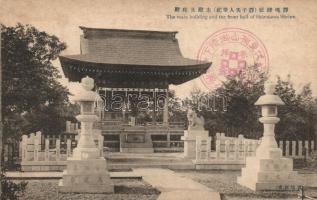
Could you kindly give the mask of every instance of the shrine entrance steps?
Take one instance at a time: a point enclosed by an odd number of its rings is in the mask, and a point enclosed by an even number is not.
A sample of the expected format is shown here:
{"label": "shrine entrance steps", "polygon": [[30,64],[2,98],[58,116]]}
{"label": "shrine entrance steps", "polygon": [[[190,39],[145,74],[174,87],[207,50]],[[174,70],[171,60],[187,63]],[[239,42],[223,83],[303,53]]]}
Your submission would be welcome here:
{"label": "shrine entrance steps", "polygon": [[115,170],[122,170],[134,168],[156,168],[177,169],[195,169],[195,165],[192,160],[183,158],[183,153],[160,153],[148,154],[130,153],[126,153],[112,152],[105,155],[108,162],[108,169]]}

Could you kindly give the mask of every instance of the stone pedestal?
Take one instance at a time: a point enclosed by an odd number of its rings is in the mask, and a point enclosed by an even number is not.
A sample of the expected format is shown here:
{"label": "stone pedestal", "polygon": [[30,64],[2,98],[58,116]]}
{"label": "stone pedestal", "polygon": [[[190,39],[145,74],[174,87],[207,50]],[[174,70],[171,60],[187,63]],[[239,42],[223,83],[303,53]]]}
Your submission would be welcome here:
{"label": "stone pedestal", "polygon": [[207,138],[209,137],[209,135],[208,131],[204,130],[188,130],[184,131],[184,136],[181,137],[181,138],[184,142],[184,158],[188,158],[192,159],[196,158],[196,137]]}
{"label": "stone pedestal", "polygon": [[114,187],[110,179],[109,173],[108,173],[106,160],[100,156],[100,151],[97,147],[94,141],[93,128],[93,123],[100,119],[94,114],[94,101],[98,99],[99,95],[90,90],[94,87],[93,79],[87,77],[82,79],[82,85],[85,90],[76,96],[76,101],[81,105],[81,114],[76,117],[81,123],[81,129],[77,147],[73,151],[73,155],[67,159],[67,166],[63,173],[62,178],[59,183],[59,190],[62,192],[94,193],[114,193]]}
{"label": "stone pedestal", "polygon": [[63,173],[63,179],[59,183],[59,190],[62,192],[68,192],[91,193],[114,193],[114,187],[111,182],[109,174],[107,170],[106,161],[104,158],[93,159],[87,160],[74,160],[71,158],[67,160],[67,166]]}
{"label": "stone pedestal", "polygon": [[275,129],[275,124],[279,122],[279,118],[277,117],[277,105],[282,105],[284,104],[280,98],[274,94],[275,85],[271,83],[265,83],[265,95],[261,96],[255,104],[262,106],[262,116],[259,120],[264,126],[264,131],[261,143],[257,149],[255,156],[246,158],[246,167],[242,169],[241,176],[237,180],[238,183],[251,189],[256,191],[267,190],[297,190],[299,185],[297,176],[297,172],[293,171],[293,159],[282,157],[282,150],[278,148],[275,138],[274,127]]}
{"label": "stone pedestal", "polygon": [[154,153],[153,144],[152,145],[151,134],[147,133],[144,127],[136,127],[130,126],[132,127],[126,127],[120,134],[120,152],[129,153]]}
{"label": "stone pedestal", "polygon": [[293,171],[293,160],[289,158],[282,157],[282,152],[279,148],[267,150],[269,151],[269,156],[266,158],[259,157],[258,155],[253,157],[246,157],[246,167],[242,168],[241,177],[238,177],[238,183],[251,189],[256,191],[267,190],[297,190],[299,185],[297,176],[297,172]]}

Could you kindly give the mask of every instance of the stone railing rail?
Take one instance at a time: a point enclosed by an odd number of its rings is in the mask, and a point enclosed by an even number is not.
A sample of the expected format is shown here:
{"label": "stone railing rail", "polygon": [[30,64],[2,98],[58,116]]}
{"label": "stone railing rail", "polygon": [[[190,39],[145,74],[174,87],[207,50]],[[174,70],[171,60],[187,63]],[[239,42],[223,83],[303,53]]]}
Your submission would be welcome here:
{"label": "stone railing rail", "polygon": [[[64,161],[72,155],[72,151],[74,147],[76,147],[78,137],[71,138],[63,137],[63,135],[59,137],[51,137],[45,136],[40,132],[36,132],[29,135],[23,135],[21,145],[21,158],[22,164],[26,162],[39,161]],[[100,155],[103,156],[103,139],[104,141],[102,134],[95,139],[97,147],[100,149]],[[62,142],[60,138],[65,138]]]}
{"label": "stone railing rail", "polygon": [[[211,142],[206,139],[197,138],[196,143],[196,160],[207,160],[214,159],[212,160],[235,161],[244,161],[247,156],[254,156],[257,148],[261,142],[261,140],[250,139],[246,139],[242,134],[237,137],[228,137],[223,133],[217,133],[215,138],[216,148],[215,152],[210,152],[211,146]],[[278,145],[281,149],[284,157],[303,158],[308,158],[314,150],[314,140],[308,141],[309,140],[303,141],[287,141],[279,140]]]}
{"label": "stone railing rail", "polygon": [[216,137],[216,159],[220,160],[224,159],[225,160],[243,160],[246,158],[244,157],[255,155],[255,151],[257,147],[260,143],[260,140],[248,139],[244,138],[243,134],[238,136],[239,137],[228,137],[223,133],[217,133],[215,139]]}
{"label": "stone railing rail", "polygon": [[283,156],[287,157],[298,158],[307,158],[311,155],[312,151],[316,150],[315,148],[314,141],[312,140],[308,141],[308,140],[303,141],[299,140],[295,140],[291,141],[279,140],[278,143],[279,148],[283,150]]}

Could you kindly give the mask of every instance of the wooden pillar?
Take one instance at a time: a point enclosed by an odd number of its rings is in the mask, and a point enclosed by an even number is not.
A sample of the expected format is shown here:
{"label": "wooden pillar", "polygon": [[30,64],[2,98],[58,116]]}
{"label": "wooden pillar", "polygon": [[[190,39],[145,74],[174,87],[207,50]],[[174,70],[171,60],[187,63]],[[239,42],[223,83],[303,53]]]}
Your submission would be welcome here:
{"label": "wooden pillar", "polygon": [[67,139],[67,147],[66,151],[67,149],[66,154],[67,154],[67,158],[70,157],[71,157],[71,139]]}
{"label": "wooden pillar", "polygon": [[152,119],[152,123],[155,124],[156,124],[156,112],[158,108],[157,105],[157,90],[159,89],[155,88],[153,91],[152,89],[153,93],[153,108]]}
{"label": "wooden pillar", "polygon": [[166,125],[168,124],[168,120],[169,116],[168,115],[168,101],[169,103],[168,89],[166,89],[166,95],[164,104],[163,117],[163,124]]}

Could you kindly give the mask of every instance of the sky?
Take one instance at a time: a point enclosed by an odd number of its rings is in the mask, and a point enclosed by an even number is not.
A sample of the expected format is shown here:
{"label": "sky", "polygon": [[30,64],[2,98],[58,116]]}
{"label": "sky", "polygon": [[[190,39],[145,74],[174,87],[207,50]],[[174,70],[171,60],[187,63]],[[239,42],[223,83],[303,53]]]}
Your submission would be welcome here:
{"label": "sky", "polygon": [[[184,57],[196,59],[200,48],[205,40],[214,33],[225,28],[237,28],[246,30],[255,35],[265,45],[269,59],[269,71],[272,77],[279,75],[285,78],[289,73],[296,88],[300,88],[305,84],[310,82],[315,97],[317,93],[317,58],[316,54],[317,46],[317,3],[313,0],[300,1],[290,0],[279,0],[257,1],[253,0],[237,1],[222,0],[192,1],[181,1],[163,0],[159,1],[149,0],[130,1],[116,0],[94,0],[90,1],[84,0],[0,0],[0,22],[8,26],[13,26],[17,23],[30,24],[43,31],[55,35],[67,44],[67,49],[61,53],[64,55],[79,54],[79,38],[82,31],[77,27],[82,26],[98,28],[173,31],[178,31],[177,37],[181,51]],[[201,19],[168,19],[167,15],[189,16],[199,13],[175,13],[175,7],[192,9],[200,7],[207,8],[234,8],[253,7],[258,9],[262,7],[288,8],[287,15],[295,16],[295,19],[214,19],[207,20]],[[199,78],[178,86],[170,86],[179,97],[186,97],[193,88],[198,88],[202,90],[207,90]],[[78,83],[70,83],[63,77],[60,81],[74,93],[78,87]],[[63,74],[58,59],[53,63]],[[202,13],[210,16],[218,13]],[[219,13],[226,16],[228,13]],[[215,63],[218,61],[211,60]]]}

